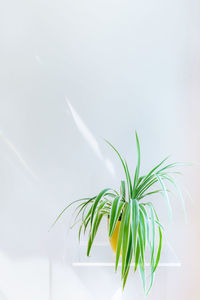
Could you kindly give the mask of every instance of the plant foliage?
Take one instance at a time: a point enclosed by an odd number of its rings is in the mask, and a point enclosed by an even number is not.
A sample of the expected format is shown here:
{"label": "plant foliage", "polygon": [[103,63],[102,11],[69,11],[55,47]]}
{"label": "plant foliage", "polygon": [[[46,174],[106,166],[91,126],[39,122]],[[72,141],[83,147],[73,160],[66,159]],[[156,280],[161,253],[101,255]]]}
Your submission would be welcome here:
{"label": "plant foliage", "polygon": [[[88,238],[87,255],[89,256],[93,242],[98,230],[100,224],[103,217],[109,217],[109,236],[111,239],[117,223],[120,217],[121,219],[117,245],[116,254],[115,271],[117,271],[120,258],[122,256],[122,261],[121,276],[124,289],[130,269],[131,263],[134,262],[134,272],[139,269],[143,284],[144,289],[147,295],[152,286],[155,272],[158,266],[160,258],[162,245],[163,227],[160,222],[153,203],[145,200],[150,196],[158,194],[163,196],[167,205],[170,218],[172,214],[169,196],[169,191],[165,184],[170,184],[175,188],[180,199],[184,203],[180,189],[172,176],[179,173],[172,170],[176,167],[185,164],[179,163],[174,163],[166,164],[168,157],[163,160],[145,175],[140,176],[140,142],[136,131],[137,159],[137,163],[133,178],[132,177],[127,164],[118,151],[110,142],[106,140],[107,144],[115,151],[121,162],[125,176],[125,180],[122,180],[119,193],[111,188],[105,188],[97,195],[90,198],[83,198],[70,203],[58,216],[53,225],[56,223],[61,216],[71,205],[76,204],[76,212],[75,223],[80,220],[79,235],[79,240],[82,233],[86,234],[87,228],[89,236]],[[149,248],[148,253],[150,252],[150,276],[146,274],[146,264],[147,248]],[[151,278],[147,287],[146,279]]]}

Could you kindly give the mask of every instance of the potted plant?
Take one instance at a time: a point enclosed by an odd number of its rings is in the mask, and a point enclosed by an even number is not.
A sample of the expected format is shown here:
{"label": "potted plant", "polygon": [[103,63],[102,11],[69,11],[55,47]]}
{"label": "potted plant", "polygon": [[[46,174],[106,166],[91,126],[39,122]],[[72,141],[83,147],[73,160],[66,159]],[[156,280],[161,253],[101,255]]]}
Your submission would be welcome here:
{"label": "potted plant", "polygon": [[[90,198],[84,198],[74,201],[67,206],[63,210],[58,216],[53,225],[54,225],[65,211],[72,205],[76,204],[76,218],[81,217],[79,232],[79,241],[82,231],[85,235],[88,229],[88,237],[87,256],[89,256],[92,245],[102,219],[105,216],[108,220],[108,232],[112,250],[116,252],[115,271],[117,271],[120,258],[122,262],[121,276],[124,289],[132,261],[134,264],[134,272],[139,268],[145,292],[148,293],[152,286],[155,272],[157,268],[160,258],[162,246],[162,235],[163,227],[160,222],[155,208],[152,202],[148,202],[148,197],[159,194],[163,196],[167,204],[170,215],[171,213],[171,208],[169,200],[169,191],[166,186],[166,182],[175,187],[179,197],[183,202],[182,195],[180,189],[171,174],[180,174],[174,171],[174,167],[184,165],[181,163],[173,163],[165,164],[169,157],[163,160],[145,175],[140,176],[140,143],[136,132],[137,158],[137,163],[133,179],[131,177],[127,162],[121,156],[114,146],[108,140],[107,142],[117,154],[122,164],[126,180],[122,180],[119,192],[111,188],[105,188],[96,195]],[[150,254],[150,283],[146,289],[145,260],[147,247],[149,248]]]}

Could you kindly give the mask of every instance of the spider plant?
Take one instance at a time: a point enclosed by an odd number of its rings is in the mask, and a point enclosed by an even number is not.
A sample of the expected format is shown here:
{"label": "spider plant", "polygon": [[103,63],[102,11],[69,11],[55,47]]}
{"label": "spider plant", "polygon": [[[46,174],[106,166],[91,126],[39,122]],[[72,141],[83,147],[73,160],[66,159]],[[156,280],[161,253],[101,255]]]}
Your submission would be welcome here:
{"label": "spider plant", "polygon": [[[115,151],[121,162],[124,171],[125,179],[121,181],[119,192],[111,188],[105,188],[96,195],[90,198],[84,198],[74,201],[67,206],[63,210],[58,216],[53,225],[54,225],[65,211],[72,205],[76,204],[76,211],[75,224],[80,220],[79,235],[79,240],[82,233],[88,232],[88,237],[87,256],[89,256],[93,242],[98,230],[100,224],[103,217],[109,218],[109,236],[111,239],[117,223],[120,217],[120,224],[118,236],[116,252],[115,271],[117,271],[121,254],[122,267],[121,270],[121,278],[123,282],[123,289],[125,286],[132,262],[134,267],[134,272],[139,269],[146,294],[149,292],[152,286],[155,272],[158,266],[161,254],[163,229],[153,204],[146,199],[150,196],[159,194],[163,196],[167,204],[170,217],[171,215],[171,207],[169,199],[169,191],[166,186],[167,183],[171,184],[176,190],[180,199],[183,203],[182,195],[180,189],[172,176],[174,174],[180,173],[173,171],[174,167],[184,165],[181,163],[166,163],[169,157],[164,159],[145,175],[140,176],[140,142],[136,131],[137,158],[137,162],[133,178],[132,177],[127,163],[113,145],[109,141],[105,140],[110,147]],[[150,254],[150,273],[148,287],[146,283],[146,265],[147,247]]]}

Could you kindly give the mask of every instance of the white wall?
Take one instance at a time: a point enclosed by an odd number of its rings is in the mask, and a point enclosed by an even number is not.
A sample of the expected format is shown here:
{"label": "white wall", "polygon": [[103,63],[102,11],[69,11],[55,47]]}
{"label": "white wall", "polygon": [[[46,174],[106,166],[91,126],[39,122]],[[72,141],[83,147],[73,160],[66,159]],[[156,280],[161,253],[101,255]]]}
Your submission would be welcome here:
{"label": "white wall", "polygon": [[[79,197],[96,193],[103,187],[112,185],[118,187],[122,171],[117,159],[103,141],[103,136],[118,146],[133,168],[136,160],[134,129],[138,131],[141,141],[144,171],[167,155],[173,153],[172,160],[199,162],[199,134],[200,126],[199,115],[200,43],[199,0],[142,1],[93,1],[64,0],[50,1],[41,0],[29,1],[18,1],[8,0],[1,3],[0,16],[1,23],[0,36],[0,87],[0,233],[0,299],[52,299],[144,299],[138,276],[130,276],[125,293],[120,297],[120,279],[111,268],[73,268],[71,264],[78,246],[76,232],[68,230],[71,220],[68,215],[48,234],[48,229],[60,210],[69,202]],[[179,203],[174,203],[174,221],[169,225],[164,202],[158,204],[160,214],[168,228],[167,235],[182,264],[180,268],[160,268],[157,273],[156,280],[148,299],[199,299],[199,211],[199,195],[198,184],[200,172],[198,166],[185,170],[185,176],[182,180],[190,191],[193,201],[186,197],[186,205],[188,213],[188,224],[184,224],[184,217]],[[83,125],[79,129],[75,113],[79,116],[96,140],[100,149],[95,152],[84,136]],[[96,241],[108,243],[104,224]],[[110,164],[114,167],[114,177],[112,174]],[[49,289],[49,279],[52,284]]]}

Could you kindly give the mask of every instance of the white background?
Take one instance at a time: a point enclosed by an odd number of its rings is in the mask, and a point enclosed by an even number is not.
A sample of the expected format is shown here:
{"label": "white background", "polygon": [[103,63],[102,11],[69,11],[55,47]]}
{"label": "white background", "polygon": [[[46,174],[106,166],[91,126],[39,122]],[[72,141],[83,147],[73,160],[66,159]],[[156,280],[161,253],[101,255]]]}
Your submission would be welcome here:
{"label": "white background", "polygon": [[[59,212],[68,203],[77,198],[95,194],[106,186],[119,187],[122,172],[120,163],[101,138],[106,138],[119,148],[133,169],[136,161],[134,130],[137,129],[141,141],[142,155],[142,171],[147,170],[166,156],[172,153],[172,160],[199,162],[200,144],[199,140],[200,120],[199,84],[200,76],[200,29],[199,14],[200,4],[198,0],[149,1],[71,0],[46,1],[42,0],[19,1],[7,0],[0,3],[0,185],[0,299],[12,300],[37,299],[42,300],[81,299],[145,299],[138,275],[130,274],[124,294],[120,296],[120,278],[112,268],[72,268],[73,255],[78,249],[77,230],[70,231],[71,212],[67,213],[52,231],[48,232],[49,227]],[[148,299],[178,300],[199,299],[199,221],[199,167],[184,168],[185,176],[181,180],[191,193],[192,200],[186,195],[186,206],[188,214],[188,224],[184,224],[184,215],[179,201],[173,201],[174,222],[169,223],[164,200],[154,199],[164,224],[168,227],[167,236],[182,264],[180,268],[160,268],[157,273],[156,280]],[[107,243],[106,224],[102,225],[96,241]]]}

